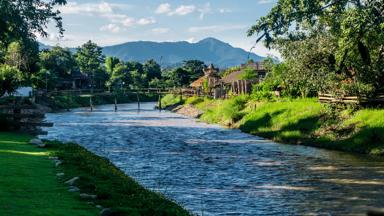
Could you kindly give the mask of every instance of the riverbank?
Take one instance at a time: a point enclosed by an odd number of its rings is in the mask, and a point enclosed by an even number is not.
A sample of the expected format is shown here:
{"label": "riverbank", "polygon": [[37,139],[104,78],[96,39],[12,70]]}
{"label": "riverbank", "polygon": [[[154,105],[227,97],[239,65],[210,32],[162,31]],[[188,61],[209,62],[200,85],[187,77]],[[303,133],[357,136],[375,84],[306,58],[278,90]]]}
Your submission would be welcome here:
{"label": "riverbank", "polygon": [[107,160],[96,155],[75,144],[64,144],[57,142],[47,142],[43,149],[28,143],[32,136],[13,133],[0,133],[0,215],[97,215],[103,212],[112,215],[188,215],[189,213],[180,206],[160,194],[148,190],[126,175]]}
{"label": "riverbank", "polygon": [[376,155],[384,155],[384,109],[338,110],[322,104],[318,103],[317,99],[291,99],[283,98],[268,102],[261,102],[255,101],[246,96],[239,96],[224,100],[215,100],[192,97],[180,102],[176,97],[167,96],[162,103],[172,107],[172,101],[176,101],[180,106],[175,111],[179,110],[183,107],[191,111],[184,110],[182,114],[188,115],[188,111],[196,113],[196,109],[203,114],[199,115],[200,120],[210,123],[217,123],[227,127],[235,128],[239,128],[241,131],[273,140],[280,143],[297,144],[312,146],[342,151]]}

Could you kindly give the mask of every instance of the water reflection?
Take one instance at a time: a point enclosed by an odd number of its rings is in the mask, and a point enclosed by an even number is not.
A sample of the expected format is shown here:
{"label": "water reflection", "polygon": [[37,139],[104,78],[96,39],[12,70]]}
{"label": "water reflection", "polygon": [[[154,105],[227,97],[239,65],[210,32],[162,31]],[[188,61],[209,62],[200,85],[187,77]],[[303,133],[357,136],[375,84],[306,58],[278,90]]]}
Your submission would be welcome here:
{"label": "water reflection", "polygon": [[380,160],[359,156],[301,146],[282,145],[234,130],[225,129],[218,126],[205,124],[176,114],[165,112],[160,113],[152,109],[153,103],[142,104],[143,109],[138,113],[135,104],[119,105],[118,113],[113,111],[113,105],[99,106],[93,114],[84,109],[78,109],[68,113],[47,114],[48,121],[56,123],[54,127],[49,129],[48,138],[77,142],[93,152],[108,158],[118,167],[147,187],[165,194],[181,203],[196,214],[215,215],[346,215],[364,214],[369,206],[380,207],[384,205],[384,163]]}

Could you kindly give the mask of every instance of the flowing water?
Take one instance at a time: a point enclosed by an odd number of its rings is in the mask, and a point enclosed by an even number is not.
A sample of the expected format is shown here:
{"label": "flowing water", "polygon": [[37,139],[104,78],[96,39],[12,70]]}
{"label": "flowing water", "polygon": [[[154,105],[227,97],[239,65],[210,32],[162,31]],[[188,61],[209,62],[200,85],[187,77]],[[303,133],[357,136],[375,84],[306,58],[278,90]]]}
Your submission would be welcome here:
{"label": "flowing water", "polygon": [[113,111],[113,105],[98,106],[93,113],[84,108],[72,110],[72,112],[47,114],[47,120],[54,123],[54,127],[48,129],[48,135],[43,138],[77,142],[91,151],[110,160],[118,167],[146,187],[162,193],[178,202],[195,214],[216,215],[364,215],[368,207],[384,207],[384,161],[361,156],[301,146],[277,144],[271,141],[243,133],[238,130],[226,129],[216,125],[210,125],[173,113],[154,110],[154,103],[143,103],[139,113],[136,109],[136,104],[119,105],[118,113]]}

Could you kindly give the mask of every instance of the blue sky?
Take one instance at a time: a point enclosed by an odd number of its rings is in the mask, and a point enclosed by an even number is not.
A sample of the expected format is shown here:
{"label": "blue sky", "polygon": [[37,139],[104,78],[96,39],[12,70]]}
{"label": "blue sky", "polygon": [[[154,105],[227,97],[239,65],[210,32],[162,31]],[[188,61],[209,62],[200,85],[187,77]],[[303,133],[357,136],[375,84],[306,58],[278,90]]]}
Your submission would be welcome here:
{"label": "blue sky", "polygon": [[[89,0],[72,0],[66,6],[58,8],[62,13],[65,31],[64,38],[58,39],[57,34],[52,25],[48,27],[49,38],[38,38],[41,42],[52,45],[58,44],[69,47],[77,47],[90,39],[102,46],[140,40],[149,41],[183,41],[196,42],[207,37],[214,37],[229,43],[234,46],[249,50],[255,42],[255,37],[250,38],[246,37],[246,31],[260,17],[267,14],[277,0],[183,0],[168,0],[163,1],[153,0],[132,0],[128,1],[116,0],[93,1]],[[270,54],[277,55],[276,51],[266,49],[261,43],[252,51],[263,56]]]}

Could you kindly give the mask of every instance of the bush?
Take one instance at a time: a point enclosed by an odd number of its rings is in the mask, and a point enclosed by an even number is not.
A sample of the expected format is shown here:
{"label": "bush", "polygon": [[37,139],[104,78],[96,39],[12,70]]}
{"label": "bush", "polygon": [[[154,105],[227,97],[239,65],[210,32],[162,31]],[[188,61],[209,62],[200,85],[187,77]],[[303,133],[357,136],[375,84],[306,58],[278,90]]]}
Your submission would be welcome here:
{"label": "bush", "polygon": [[181,102],[180,97],[176,95],[172,94],[168,94],[164,96],[161,100],[162,107],[165,108],[169,106],[177,104]]}

